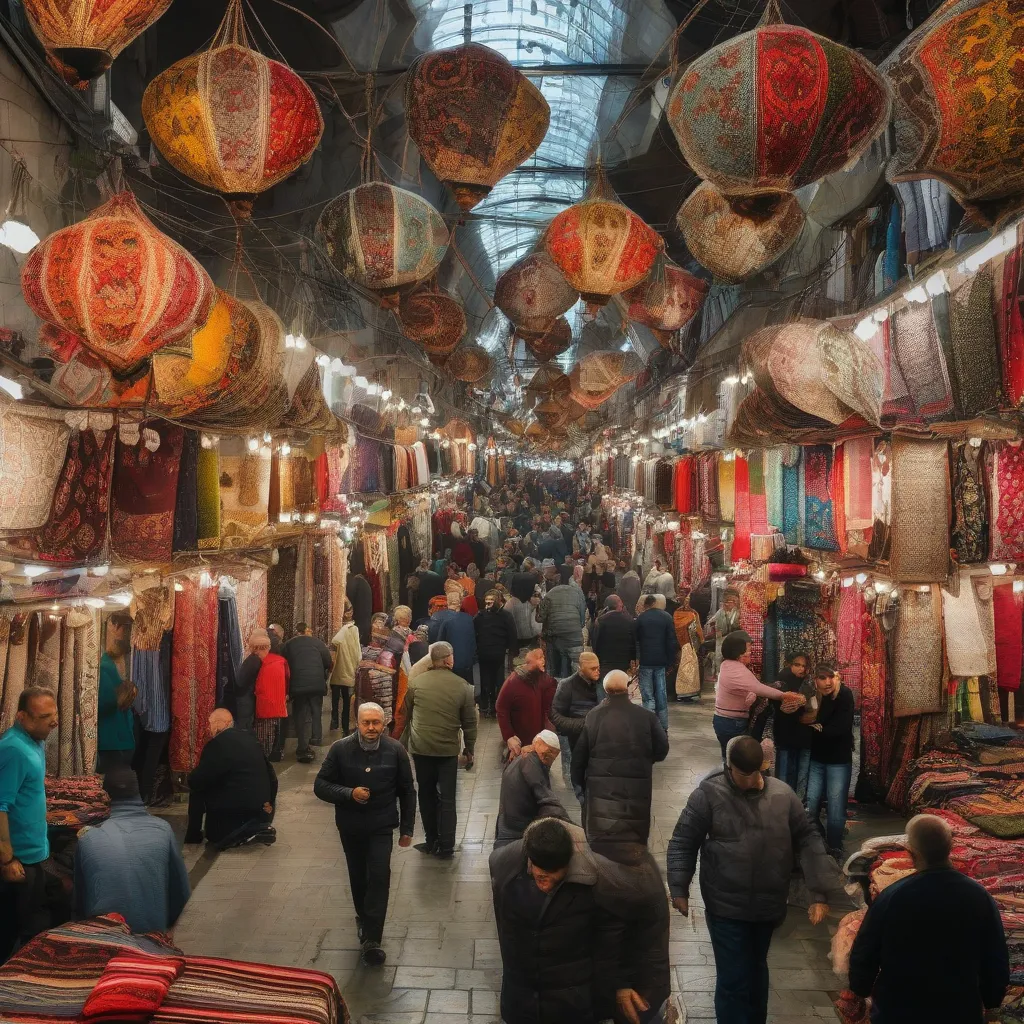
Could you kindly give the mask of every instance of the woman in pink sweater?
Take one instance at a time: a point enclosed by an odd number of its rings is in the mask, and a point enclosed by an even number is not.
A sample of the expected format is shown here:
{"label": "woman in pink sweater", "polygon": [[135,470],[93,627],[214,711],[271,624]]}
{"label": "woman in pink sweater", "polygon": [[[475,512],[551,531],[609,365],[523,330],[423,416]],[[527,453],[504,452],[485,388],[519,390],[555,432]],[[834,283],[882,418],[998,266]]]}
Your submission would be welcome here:
{"label": "woman in pink sweater", "polygon": [[713,727],[720,744],[724,760],[728,740],[747,731],[750,707],[758,697],[781,701],[783,711],[790,712],[803,705],[805,699],[800,693],[788,693],[760,682],[748,667],[750,656],[749,650],[750,638],[746,632],[736,629],[722,640],[722,663],[717,682]]}

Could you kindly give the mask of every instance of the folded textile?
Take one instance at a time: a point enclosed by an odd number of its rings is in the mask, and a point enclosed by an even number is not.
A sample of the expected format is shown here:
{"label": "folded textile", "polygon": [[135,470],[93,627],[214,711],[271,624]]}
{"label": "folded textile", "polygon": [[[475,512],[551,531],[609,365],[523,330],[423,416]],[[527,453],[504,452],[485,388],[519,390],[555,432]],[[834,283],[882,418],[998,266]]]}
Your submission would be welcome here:
{"label": "folded textile", "polygon": [[184,970],[185,958],[178,956],[150,956],[139,954],[126,954],[112,957],[80,1013],[84,1021],[146,1022],[163,1004],[172,983]]}

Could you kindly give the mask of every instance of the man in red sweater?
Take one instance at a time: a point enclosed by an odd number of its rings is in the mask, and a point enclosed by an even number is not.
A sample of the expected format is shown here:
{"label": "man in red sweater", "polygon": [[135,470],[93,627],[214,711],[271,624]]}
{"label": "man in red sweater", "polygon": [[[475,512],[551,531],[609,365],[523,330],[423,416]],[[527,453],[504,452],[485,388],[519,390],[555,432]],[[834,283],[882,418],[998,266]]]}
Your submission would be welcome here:
{"label": "man in red sweater", "polygon": [[545,671],[545,652],[539,648],[528,652],[522,666],[514,670],[502,685],[495,707],[499,727],[505,746],[502,757],[510,761],[519,755],[524,744],[528,744],[540,731],[551,728],[549,713],[556,686],[556,680]]}

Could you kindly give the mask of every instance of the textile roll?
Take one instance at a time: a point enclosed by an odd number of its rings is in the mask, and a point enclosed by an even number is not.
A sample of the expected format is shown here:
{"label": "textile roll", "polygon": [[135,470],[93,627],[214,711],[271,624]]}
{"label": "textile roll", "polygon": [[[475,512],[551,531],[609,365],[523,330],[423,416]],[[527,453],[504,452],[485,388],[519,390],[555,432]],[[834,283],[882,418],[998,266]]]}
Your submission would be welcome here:
{"label": "textile roll", "polygon": [[938,586],[932,586],[923,592],[915,588],[903,588],[900,592],[900,603],[897,620],[893,635],[893,714],[897,717],[915,716],[942,711],[943,667],[942,605]]}
{"label": "textile roll", "polygon": [[947,442],[926,440],[897,435],[892,439],[891,452],[892,502],[890,527],[891,539],[890,573],[893,579],[902,582],[935,582],[945,580],[949,567],[949,541],[950,489]]}
{"label": "textile roll", "polygon": [[989,475],[991,492],[990,503],[990,538],[992,558],[1024,563],[1024,446],[1019,442],[997,442],[992,445],[992,471]]}
{"label": "textile roll", "polygon": [[150,421],[146,427],[158,433],[161,442],[155,452],[151,452],[142,439],[135,445],[128,445],[117,439],[112,491],[111,543],[115,552],[123,558],[144,561],[169,561],[172,555],[174,514],[180,459],[183,441],[183,428],[160,421]]}
{"label": "textile roll", "polygon": [[973,416],[997,406],[1000,393],[1000,378],[998,360],[999,345],[997,341],[993,316],[994,282],[992,270],[984,267],[950,295],[949,312],[952,348],[958,406],[964,416]]}
{"label": "textile roll", "polygon": [[498,52],[474,42],[421,54],[409,68],[406,89],[406,119],[410,136],[433,174],[451,189],[461,209],[468,210],[485,197],[499,180],[530,157],[542,142],[549,126],[550,108],[539,89]]}
{"label": "textile roll", "polygon": [[951,676],[968,677],[993,674],[997,666],[990,664],[990,654],[986,641],[986,631],[982,625],[983,615],[992,616],[991,600],[983,603],[979,599],[979,589],[983,585],[991,596],[992,578],[987,574],[976,581],[969,572],[961,571],[959,575],[959,586],[956,595],[943,587],[942,597],[947,659]]}
{"label": "textile roll", "polygon": [[152,141],[174,168],[202,186],[226,194],[237,218],[248,217],[254,197],[288,177],[308,160],[320,141],[325,126],[316,97],[304,80],[285,64],[268,58],[248,46],[240,0],[231,0],[211,48],[178,61],[149,81],[142,100],[142,115]]}
{"label": "textile roll", "polygon": [[215,298],[214,284],[196,259],[186,250],[159,231],[143,213],[131,191],[120,192],[80,222],[51,234],[32,251],[21,271],[22,292],[30,308],[50,326],[42,331],[42,339],[58,349],[70,340],[83,343],[116,370],[129,371],[162,346],[186,340],[194,328],[206,322]]}
{"label": "textile roll", "polygon": [[19,408],[19,403],[3,394],[0,398],[0,529],[26,531],[38,529],[46,524],[53,505],[54,496],[64,465],[70,431],[59,410]]}
{"label": "textile roll", "polygon": [[271,452],[265,447],[259,451],[222,457],[220,477],[220,505],[222,517],[221,536],[224,548],[243,547],[252,542],[268,525],[268,514],[271,470]]}
{"label": "textile roll", "polygon": [[220,546],[221,501],[219,480],[220,476],[220,458],[218,446],[209,448],[199,448],[197,459],[197,544],[199,550],[215,549]]}
{"label": "textile roll", "polygon": [[579,299],[579,292],[569,284],[549,254],[542,250],[528,255],[517,261],[499,276],[495,284],[494,303],[514,325],[533,331],[544,331],[551,322],[569,311]]}
{"label": "textile roll", "polygon": [[195,767],[208,737],[208,718],[215,706],[216,688],[218,615],[218,591],[215,586],[201,587],[197,579],[186,577],[180,580],[183,589],[176,593],[174,618],[171,689],[171,733],[169,741],[169,760],[172,771],[189,772]]}
{"label": "textile roll", "polygon": [[999,689],[1006,691],[1019,691],[1024,661],[1024,597],[1015,593],[1012,583],[996,584],[993,589],[993,606],[997,665],[996,676]]}

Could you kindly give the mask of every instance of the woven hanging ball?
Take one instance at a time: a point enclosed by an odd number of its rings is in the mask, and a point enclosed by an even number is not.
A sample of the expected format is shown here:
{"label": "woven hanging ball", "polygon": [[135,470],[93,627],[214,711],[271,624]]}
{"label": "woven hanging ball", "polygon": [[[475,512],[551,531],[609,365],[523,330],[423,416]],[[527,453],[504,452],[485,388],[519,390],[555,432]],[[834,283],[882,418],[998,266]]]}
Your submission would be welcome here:
{"label": "woven hanging ball", "polygon": [[530,381],[526,388],[527,392],[543,396],[566,396],[569,391],[569,378],[555,365],[548,363],[539,367]]}
{"label": "woven hanging ball", "polygon": [[670,94],[666,115],[686,160],[698,175],[730,195],[791,191],[841,169],[864,152],[889,122],[892,95],[884,77],[861,54],[805,29],[782,24],[765,24],[704,52],[687,66]]}
{"label": "woven hanging ball", "polygon": [[421,348],[429,356],[446,358],[458,345],[466,333],[467,325],[465,313],[461,304],[451,296],[437,290],[424,288],[403,296],[396,313],[403,334]]}
{"label": "woven hanging ball", "polygon": [[707,294],[708,286],[705,281],[672,264],[666,264],[663,274],[653,273],[644,281],[623,295],[629,319],[656,331],[672,332],[682,329],[699,311]]}
{"label": "woven hanging ball", "polygon": [[741,197],[726,197],[714,185],[704,182],[699,185],[683,203],[677,215],[677,224],[691,253],[698,262],[719,278],[728,282],[742,281],[768,268],[795,243],[805,223],[805,217],[796,196],[788,194]]}
{"label": "woven hanging ball", "polygon": [[455,379],[471,384],[475,384],[483,380],[491,370],[491,358],[483,349],[476,345],[465,345],[455,351],[448,361],[446,367]]}
{"label": "woven hanging ball", "polygon": [[611,296],[619,294],[640,283],[650,272],[664,245],[663,239],[640,218],[618,201],[592,197],[574,205],[555,216],[546,230],[544,240],[547,251],[568,282],[592,305],[605,305]]}
{"label": "woven hanging ball", "polygon": [[284,64],[267,58],[247,45],[237,0],[232,1],[212,48],[177,62],[150,81],[142,100],[143,117],[152,140],[172,167],[203,186],[226,194],[237,217],[250,215],[253,198],[293,173],[309,159],[322,137],[324,123],[316,97],[301,77]]}
{"label": "woven hanging ball", "polygon": [[346,192],[328,204],[322,212],[317,227],[332,262],[346,278],[378,295],[382,304],[392,308],[398,305],[398,289],[421,281],[434,273],[444,257],[449,243],[449,232],[438,212],[418,195],[382,182],[371,182]]}
{"label": "woven hanging ball", "polygon": [[517,418],[511,418],[504,423],[509,432],[516,437],[520,437],[524,434],[526,427],[525,423],[521,420]]}
{"label": "woven hanging ball", "polygon": [[552,398],[548,398],[536,406],[533,411],[537,420],[549,429],[558,424],[567,413],[565,402]]}
{"label": "woven hanging ball", "polygon": [[551,321],[567,312],[579,299],[579,292],[569,284],[547,251],[539,251],[520,259],[499,276],[496,283],[494,297],[495,305],[518,327],[534,332],[546,330]]}
{"label": "woven hanging ball", "polygon": [[524,435],[529,439],[536,442],[541,442],[547,439],[549,435],[548,429],[539,422],[533,422],[527,428]]}
{"label": "woven hanging ball", "polygon": [[482,45],[471,43],[423,54],[410,67],[407,81],[406,110],[409,133],[434,176],[450,187],[461,209],[468,210],[485,197],[499,180],[533,154],[543,140],[549,124],[550,111],[547,102],[534,84],[498,53]]}
{"label": "woven hanging ball", "polygon": [[1019,0],[953,1],[936,12],[910,37],[886,69],[894,89],[895,152],[885,172],[892,182],[932,176],[945,182],[962,205],[1019,196],[1024,189],[1024,85],[1021,28],[1024,10]]}
{"label": "woven hanging ball", "polygon": [[32,28],[46,52],[49,62],[68,84],[80,89],[107,70],[121,51],[166,12],[172,0],[23,0],[22,7]]}
{"label": "woven hanging ball", "polygon": [[558,317],[545,330],[536,332],[520,328],[516,328],[516,336],[520,337],[529,351],[538,361],[545,362],[552,359],[566,351],[572,343],[572,331],[570,325],[565,317]]}
{"label": "woven hanging ball", "polygon": [[141,211],[131,191],[119,193],[80,222],[51,234],[32,251],[21,272],[21,284],[26,302],[38,316],[57,331],[42,335],[46,341],[55,341],[60,332],[71,332],[116,370],[129,370],[162,346],[186,340],[196,326],[205,323],[216,296],[213,282],[195,259],[185,249],[160,232]]}

